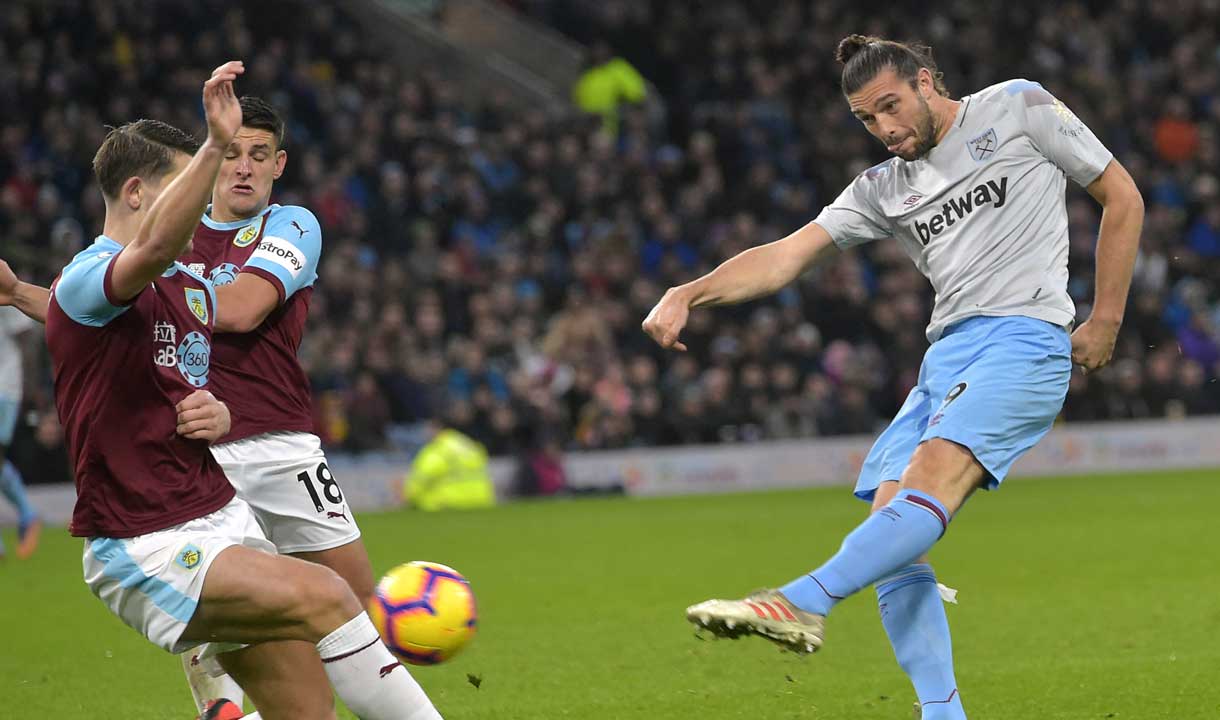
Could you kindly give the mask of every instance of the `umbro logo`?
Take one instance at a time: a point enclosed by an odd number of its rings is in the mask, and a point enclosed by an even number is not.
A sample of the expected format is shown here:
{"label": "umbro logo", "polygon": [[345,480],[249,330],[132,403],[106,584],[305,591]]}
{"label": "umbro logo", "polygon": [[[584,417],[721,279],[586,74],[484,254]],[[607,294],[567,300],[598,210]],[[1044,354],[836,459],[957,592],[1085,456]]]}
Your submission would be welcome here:
{"label": "umbro logo", "polygon": [[912,207],[924,196],[916,194],[910,196],[903,202],[903,206],[908,209]]}

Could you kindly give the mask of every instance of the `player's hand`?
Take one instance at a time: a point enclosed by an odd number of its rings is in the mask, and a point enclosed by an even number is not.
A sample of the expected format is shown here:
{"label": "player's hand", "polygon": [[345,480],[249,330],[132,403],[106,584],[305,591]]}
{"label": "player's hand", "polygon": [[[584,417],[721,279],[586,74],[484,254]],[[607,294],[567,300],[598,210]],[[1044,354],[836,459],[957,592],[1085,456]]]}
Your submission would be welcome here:
{"label": "player's hand", "polygon": [[189,439],[201,439],[213,443],[228,434],[231,426],[231,417],[227,406],[215,398],[210,391],[197,390],[176,405],[177,415],[177,434]]}
{"label": "player's hand", "polygon": [[203,101],[208,129],[208,140],[226,148],[242,125],[242,112],[233,85],[234,80],[244,72],[244,64],[240,61],[230,61],[214,70],[209,80],[205,82],[203,89]]}
{"label": "player's hand", "polygon": [[1088,373],[1102,368],[1110,361],[1116,342],[1120,323],[1101,321],[1091,318],[1073,332],[1071,337],[1072,351],[1072,362],[1080,366],[1083,372]]}
{"label": "player's hand", "polygon": [[5,306],[12,305],[15,301],[16,293],[20,283],[18,278],[5,261],[0,260],[0,306]]}
{"label": "player's hand", "polygon": [[686,352],[687,348],[678,338],[689,317],[690,301],[684,292],[679,288],[670,288],[650,312],[642,324],[643,330],[663,348]]}

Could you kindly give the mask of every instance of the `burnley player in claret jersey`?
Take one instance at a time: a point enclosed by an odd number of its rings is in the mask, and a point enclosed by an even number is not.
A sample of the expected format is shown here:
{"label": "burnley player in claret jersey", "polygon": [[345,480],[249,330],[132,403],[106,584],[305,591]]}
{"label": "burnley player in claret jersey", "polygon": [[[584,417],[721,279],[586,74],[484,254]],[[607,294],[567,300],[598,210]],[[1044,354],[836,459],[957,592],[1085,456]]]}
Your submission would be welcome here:
{"label": "burnley player in claret jersey", "polygon": [[[242,125],[225,150],[211,200],[195,231],[193,243],[179,259],[192,273],[204,276],[215,289],[214,338],[210,349],[209,386],[231,407],[232,428],[211,450],[240,498],[246,501],[269,539],[280,552],[325,565],[339,574],[363,602],[373,594],[373,574],[357,525],[330,470],[313,427],[309,382],[297,359],[321,249],[321,228],[307,208],[269,204],[273,183],[282,173],[287,163],[284,123],[272,107],[259,98],[241,97]],[[199,711],[224,698],[240,706],[243,689],[212,663],[200,662],[199,654],[186,654],[182,661]],[[48,290],[19,281],[0,260],[0,299],[43,323],[46,318]],[[294,670],[305,687],[325,689],[325,673],[316,656]],[[263,662],[256,647],[242,655],[250,666],[282,667],[284,663]]]}
{"label": "burnley player in claret jersey", "polygon": [[[372,720],[432,720],[440,717],[422,690],[386,649],[358,599],[342,579],[325,567],[276,554],[248,505],[234,491],[208,445],[231,432],[230,410],[213,396],[212,333],[218,310],[212,284],[179,262],[243,117],[232,83],[244,70],[239,61],[218,68],[203,89],[209,136],[200,148],[187,134],[159,122],[143,120],[111,130],[93,164],[107,206],[103,234],[61,271],[46,305],[47,338],[53,364],[57,408],[74,462],[78,496],[70,532],[86,539],[83,562],[86,584],[113,613],[160,647],[179,654],[207,643],[203,664],[216,664],[234,675],[266,716],[334,720],[332,687],[358,716]],[[25,291],[10,275],[0,277],[0,290],[20,308]],[[314,666],[325,667],[321,681],[311,675]],[[204,715],[218,717],[215,706]]]}
{"label": "burnley player in claret jersey", "polygon": [[[304,207],[270,204],[273,182],[283,174],[287,161],[284,121],[269,104],[255,97],[242,97],[243,125],[226,149],[210,204],[195,231],[192,248],[181,261],[209,279],[216,288],[218,307],[210,375],[216,393],[230,405],[233,417],[232,430],[212,451],[243,500],[247,501],[278,552],[326,565],[343,577],[362,601],[372,596],[374,578],[359,530],[314,432],[309,382],[297,359],[322,247],[322,231],[314,215]],[[198,706],[222,697],[240,703],[241,690],[225,676],[213,677],[188,655],[183,663]],[[322,666],[315,661],[310,676],[324,685]]]}

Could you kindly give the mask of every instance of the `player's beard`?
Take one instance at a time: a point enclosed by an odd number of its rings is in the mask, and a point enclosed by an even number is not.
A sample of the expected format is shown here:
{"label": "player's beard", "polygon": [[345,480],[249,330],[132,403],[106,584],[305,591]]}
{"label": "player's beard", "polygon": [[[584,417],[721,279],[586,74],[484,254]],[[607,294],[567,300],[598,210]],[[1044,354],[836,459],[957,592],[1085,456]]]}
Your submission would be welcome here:
{"label": "player's beard", "polygon": [[901,158],[908,161],[920,159],[926,156],[937,144],[936,138],[939,133],[935,116],[925,98],[917,94],[920,105],[920,115],[917,120],[916,125],[915,148],[910,157]]}

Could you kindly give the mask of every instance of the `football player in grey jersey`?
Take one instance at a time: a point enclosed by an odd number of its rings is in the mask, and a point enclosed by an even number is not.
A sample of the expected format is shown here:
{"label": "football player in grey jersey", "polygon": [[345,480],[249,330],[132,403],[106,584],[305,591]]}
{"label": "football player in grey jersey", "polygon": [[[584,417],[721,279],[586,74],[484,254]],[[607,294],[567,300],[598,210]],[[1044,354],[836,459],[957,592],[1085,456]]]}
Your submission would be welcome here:
{"label": "football player in grey jersey", "polygon": [[[1143,219],[1142,197],[1129,174],[1073,112],[1035,82],[1014,79],[953,101],[927,47],[852,34],[839,44],[843,92],[854,115],[895,157],[862,173],[816,219],[785,238],[745,251],[693,282],[668,290],[642,326],[662,347],[685,351],[679,336],[693,308],[738,303],[775,292],[839,249],[876,240],[897,242],[932,284],[936,295],[919,381],[888,428],[881,434],[863,465],[854,493],[871,504],[870,517],[847,536],[838,552],[818,568],[777,589],[760,591],[742,600],[711,600],[687,608],[687,619],[720,635],[758,634],[799,652],[812,652],[822,645],[824,619],[837,602],[875,583],[883,621],[898,660],[916,688],[924,720],[965,718],[954,674],[949,630],[936,578],[925,556],[975,489],[998,487],[1014,462],[1046,433],[1063,405],[1073,362],[1088,373],[1108,363],[1121,324]],[[1103,208],[1096,254],[1095,296],[1088,319],[1071,331],[1076,313],[1067,291],[1068,236],[1064,192],[1067,178],[1082,186]]]}

